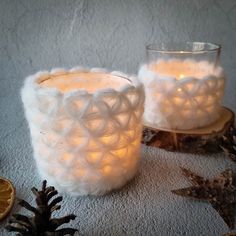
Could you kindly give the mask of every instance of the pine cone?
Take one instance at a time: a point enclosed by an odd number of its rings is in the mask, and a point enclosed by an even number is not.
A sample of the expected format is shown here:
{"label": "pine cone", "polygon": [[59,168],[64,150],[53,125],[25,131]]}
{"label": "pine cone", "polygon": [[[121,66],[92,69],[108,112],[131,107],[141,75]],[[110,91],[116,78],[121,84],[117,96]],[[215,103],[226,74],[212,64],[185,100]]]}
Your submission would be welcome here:
{"label": "pine cone", "polygon": [[51,218],[51,214],[56,210],[60,210],[61,206],[57,204],[63,200],[61,196],[55,197],[49,204],[49,202],[54,196],[58,194],[57,190],[52,186],[46,187],[46,180],[44,180],[42,184],[42,190],[40,191],[33,187],[31,190],[36,197],[36,202],[37,206],[36,208],[32,206],[24,200],[19,200],[18,204],[30,211],[33,212],[34,216],[30,217],[23,215],[19,214],[15,214],[10,218],[9,223],[5,228],[9,231],[13,231],[18,232],[17,235],[24,236],[54,236],[73,235],[77,230],[72,228],[68,228],[56,229],[60,226],[65,223],[69,223],[71,219],[74,220],[76,216],[73,214],[71,214],[61,218]]}
{"label": "pine cone", "polygon": [[222,144],[220,146],[223,151],[234,161],[236,162],[236,128],[233,126],[232,126],[227,133],[223,136],[222,140]]}

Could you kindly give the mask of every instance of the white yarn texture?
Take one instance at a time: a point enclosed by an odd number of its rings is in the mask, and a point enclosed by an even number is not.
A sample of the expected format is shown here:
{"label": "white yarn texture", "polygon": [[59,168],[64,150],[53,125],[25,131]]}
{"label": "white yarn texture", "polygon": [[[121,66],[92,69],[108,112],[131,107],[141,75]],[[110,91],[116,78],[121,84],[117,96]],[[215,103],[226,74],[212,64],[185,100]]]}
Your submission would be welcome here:
{"label": "white yarn texture", "polygon": [[[224,92],[225,79],[223,71],[221,67],[216,68],[211,64],[206,61],[202,61],[198,62],[193,60],[187,59],[182,63],[189,63],[191,68],[187,68],[195,71],[203,70],[205,76],[201,78],[190,76],[178,79],[176,77],[165,75],[161,75],[155,71],[151,70],[149,65],[142,65],[139,71],[139,79],[144,84],[146,97],[145,102],[144,122],[149,125],[159,128],[167,129],[184,130],[193,129],[206,126],[216,121],[220,116],[221,106],[221,102]],[[174,63],[180,63],[180,61],[172,59],[167,61],[167,63],[173,62]],[[163,63],[163,59],[154,63]]]}
{"label": "white yarn texture", "polygon": [[113,72],[109,74],[114,76],[118,81],[127,77],[130,82],[118,89],[100,89],[93,93],[90,93],[83,89],[76,89],[72,91],[62,92],[56,88],[48,88],[39,84],[49,79],[54,76],[64,76],[83,72],[88,73],[97,73],[99,78],[100,73],[109,73],[99,68],[90,70],[79,68],[74,68],[68,72],[63,69],[55,69],[50,72],[40,72],[27,78],[21,91],[22,99],[31,134],[32,144],[34,151],[34,155],[41,177],[57,188],[62,192],[77,196],[90,194],[95,195],[103,194],[113,189],[119,188],[123,185],[135,175],[138,166],[140,155],[140,142],[142,131],[142,118],[144,107],[144,92],[142,84],[134,77],[130,77],[120,72]]}

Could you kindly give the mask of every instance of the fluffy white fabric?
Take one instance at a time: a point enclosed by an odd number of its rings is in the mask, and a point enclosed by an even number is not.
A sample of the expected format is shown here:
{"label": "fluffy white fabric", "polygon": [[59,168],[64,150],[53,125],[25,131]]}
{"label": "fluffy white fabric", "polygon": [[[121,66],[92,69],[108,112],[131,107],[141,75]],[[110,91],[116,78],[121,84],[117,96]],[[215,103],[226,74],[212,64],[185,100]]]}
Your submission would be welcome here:
{"label": "fluffy white fabric", "polygon": [[[66,79],[69,75],[83,72],[88,73],[97,73],[98,77],[103,73],[109,73],[103,70],[97,69],[88,70],[79,68],[74,68],[68,72],[62,69],[53,70],[50,72],[40,72],[27,78],[21,91],[22,100],[24,105],[25,113],[31,132],[31,140],[34,151],[34,155],[41,177],[48,180],[49,184],[53,185],[61,191],[73,195],[102,194],[113,189],[120,187],[135,175],[139,161],[140,151],[140,141],[142,129],[142,120],[144,100],[144,92],[142,84],[133,76],[129,77],[123,73],[115,72],[110,73],[118,80],[123,80],[125,76],[131,82],[117,89],[100,89],[93,93],[89,93],[84,89],[80,89],[76,88],[72,90],[62,92],[57,88],[43,86],[43,82],[61,76]],[[96,87],[96,79],[94,83]]]}
{"label": "fluffy white fabric", "polygon": [[[193,60],[186,60],[181,63],[185,64],[187,72],[192,71],[196,72],[203,71],[203,77],[186,76],[183,78],[177,78],[172,75],[171,76],[160,74],[156,71],[152,70],[149,65],[143,65],[139,71],[139,79],[144,84],[146,97],[144,117],[145,123],[159,128],[183,130],[192,129],[202,127],[210,124],[216,121],[220,116],[221,106],[221,102],[224,92],[225,79],[223,71],[221,67],[213,68],[212,65],[205,61],[198,62]],[[170,60],[165,63],[175,62],[173,64],[179,65],[180,61],[176,60]],[[155,62],[156,66],[160,63],[164,64],[162,60]],[[173,66],[171,70],[175,72],[178,69]],[[159,69],[163,70],[163,66]]]}

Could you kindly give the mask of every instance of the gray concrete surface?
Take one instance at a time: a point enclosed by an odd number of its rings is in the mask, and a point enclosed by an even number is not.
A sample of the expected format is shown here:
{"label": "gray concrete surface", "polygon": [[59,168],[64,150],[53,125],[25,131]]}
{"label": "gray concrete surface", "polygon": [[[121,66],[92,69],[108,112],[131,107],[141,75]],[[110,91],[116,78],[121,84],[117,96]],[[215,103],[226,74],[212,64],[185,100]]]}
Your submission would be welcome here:
{"label": "gray concrete surface", "polygon": [[[49,69],[53,67],[71,67],[77,65],[93,67],[104,67],[131,73],[137,73],[139,64],[145,60],[144,45],[154,42],[169,41],[206,41],[220,43],[223,47],[221,60],[228,77],[224,104],[236,111],[236,0],[230,0],[155,0],[132,0],[128,1],[112,0],[77,0],[0,0],[0,175],[11,179],[16,186],[17,196],[32,201],[29,189],[32,185],[39,185],[40,179],[35,168],[27,125],[23,113],[19,92],[24,78],[28,75],[42,69]],[[227,228],[222,220],[209,205],[186,200],[172,195],[170,189],[187,186],[187,183],[181,175],[177,165],[187,166],[206,176],[213,176],[225,168],[234,165],[221,155],[210,156],[190,155],[171,153],[151,148],[143,147],[142,160],[139,174],[134,181],[122,189],[104,197],[90,197],[72,198],[66,196],[61,214],[72,212],[78,215],[72,225],[78,228],[81,235],[204,235],[209,236],[218,235],[227,232]],[[3,230],[4,221],[0,226],[0,235],[10,235]],[[15,206],[12,212],[16,212],[20,209]]]}

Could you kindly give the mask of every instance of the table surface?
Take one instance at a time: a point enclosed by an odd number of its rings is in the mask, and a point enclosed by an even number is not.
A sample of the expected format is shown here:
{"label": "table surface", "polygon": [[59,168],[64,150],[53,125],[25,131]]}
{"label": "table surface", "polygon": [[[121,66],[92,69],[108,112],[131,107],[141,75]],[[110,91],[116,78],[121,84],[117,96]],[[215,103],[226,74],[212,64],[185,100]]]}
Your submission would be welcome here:
{"label": "table surface", "polygon": [[[151,147],[147,147],[143,145],[139,171],[134,179],[121,189],[100,197],[89,196],[85,197],[76,197],[64,196],[62,207],[58,214],[62,216],[66,214],[73,213],[78,216],[70,225],[78,229],[80,234],[78,235],[158,235],[169,236],[174,235],[197,236],[201,235],[212,236],[221,235],[229,230],[224,222],[214,209],[207,203],[191,200],[174,195],[170,190],[188,186],[191,184],[181,174],[179,166],[186,167],[206,177],[213,177],[223,170],[227,167],[234,167],[234,164],[222,154],[206,155],[198,155],[169,152]],[[40,187],[41,181],[37,171],[31,148],[28,128],[25,119],[19,125],[11,130],[7,133],[1,133],[0,140],[0,175],[10,179],[14,184],[16,188],[16,194],[18,198],[22,198],[34,204],[34,200],[30,188],[33,186]],[[6,220],[0,223],[0,235],[15,235],[5,231],[3,227],[6,223]],[[20,207],[15,205],[11,213],[24,212]]]}

